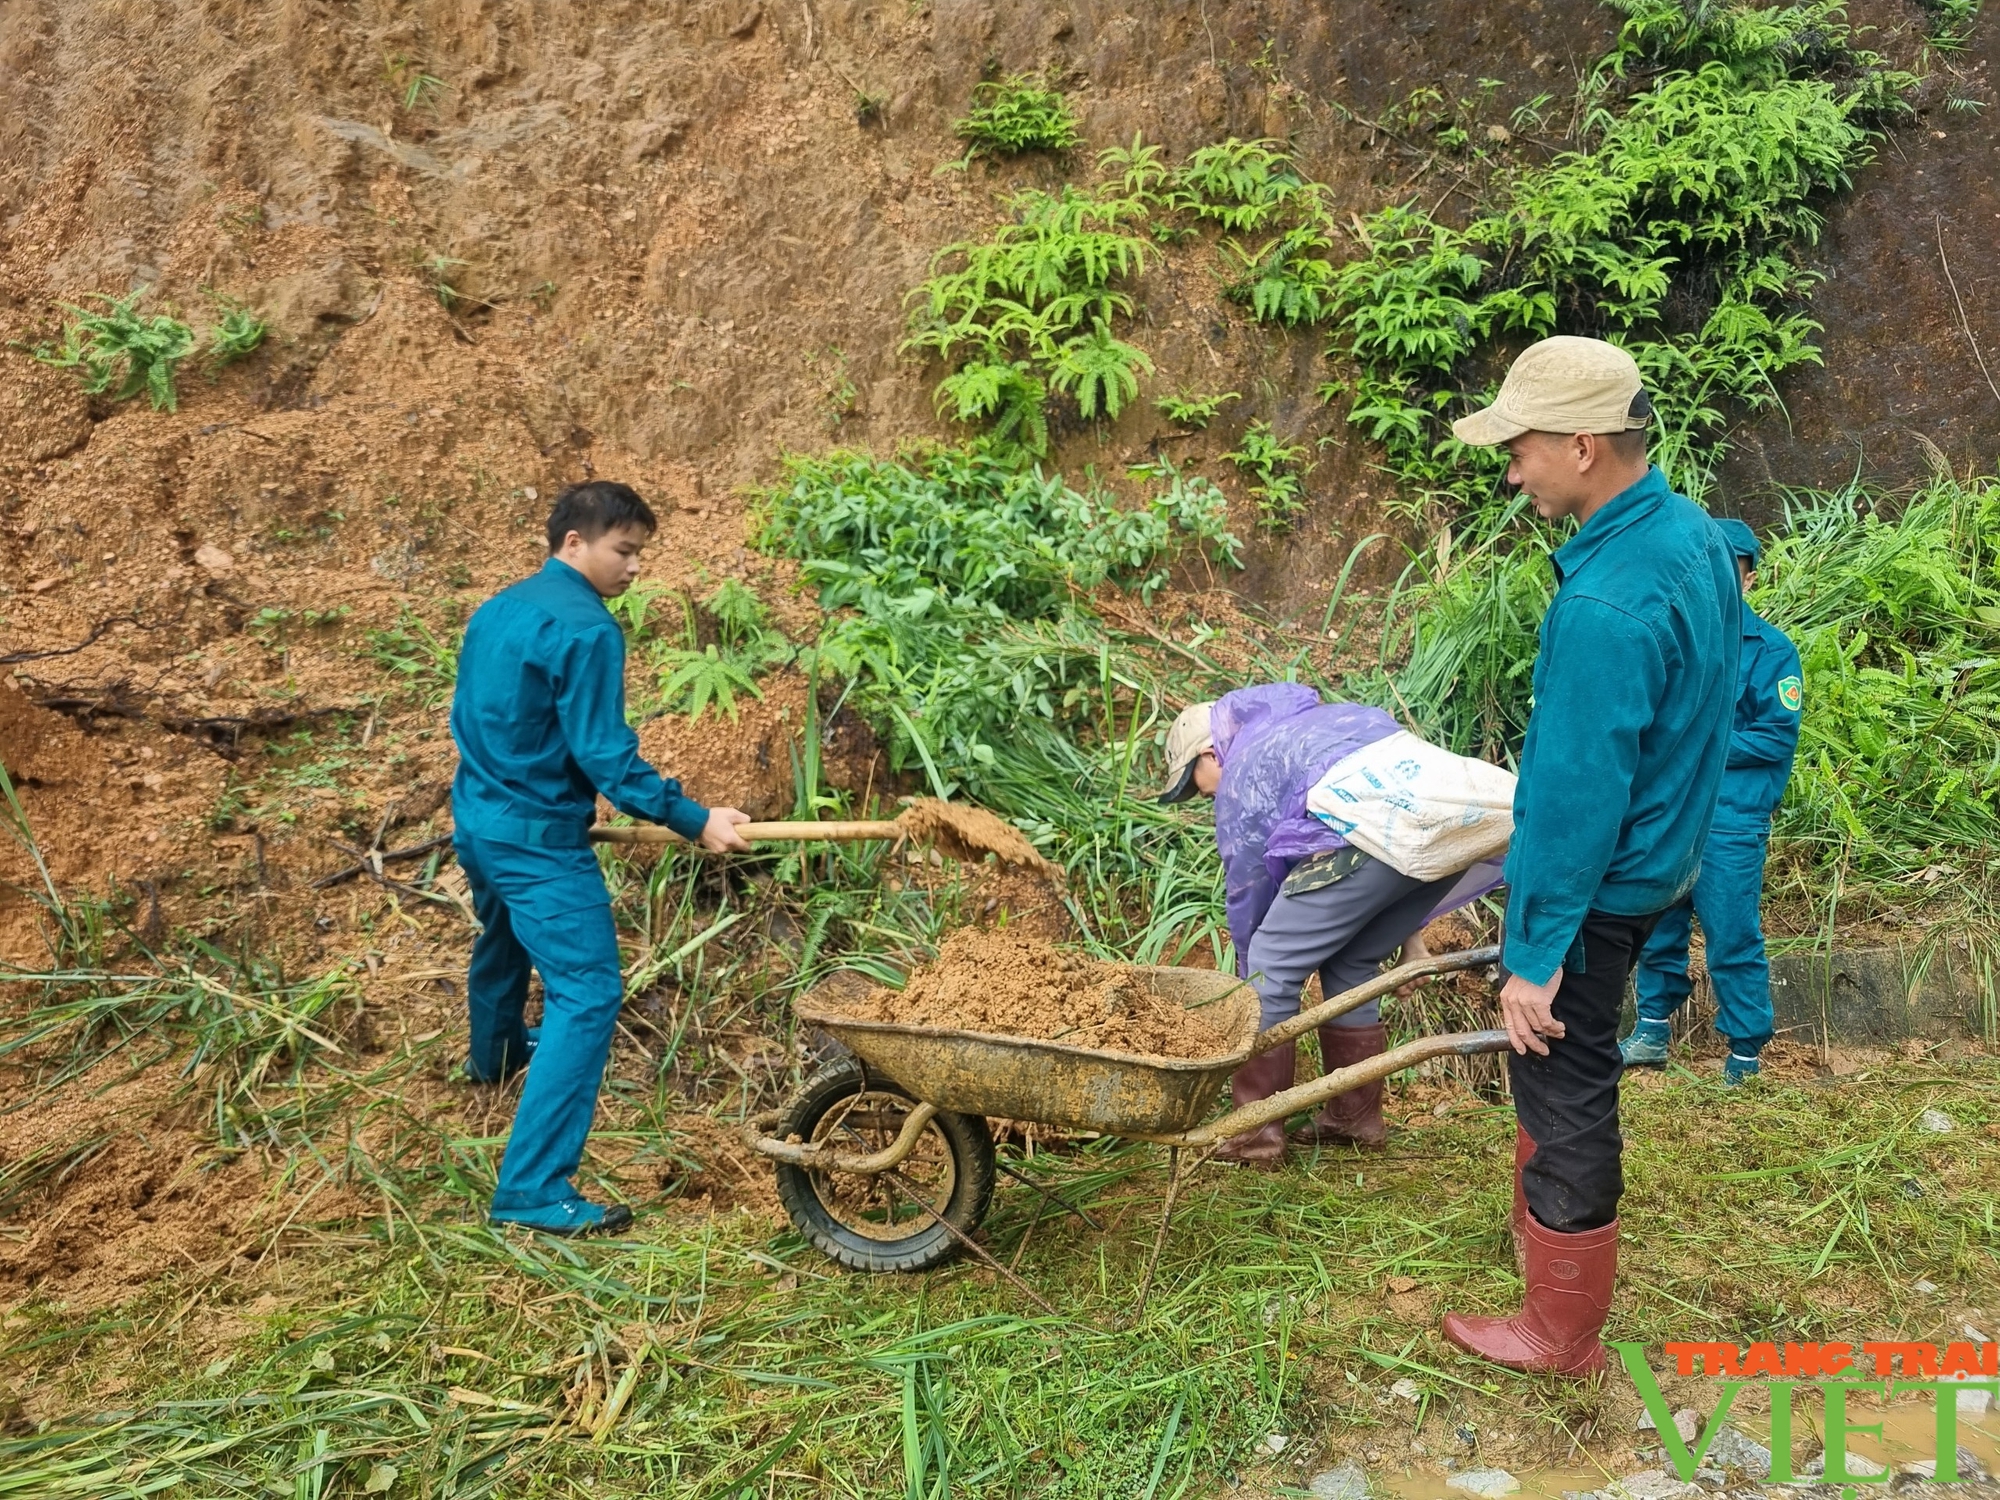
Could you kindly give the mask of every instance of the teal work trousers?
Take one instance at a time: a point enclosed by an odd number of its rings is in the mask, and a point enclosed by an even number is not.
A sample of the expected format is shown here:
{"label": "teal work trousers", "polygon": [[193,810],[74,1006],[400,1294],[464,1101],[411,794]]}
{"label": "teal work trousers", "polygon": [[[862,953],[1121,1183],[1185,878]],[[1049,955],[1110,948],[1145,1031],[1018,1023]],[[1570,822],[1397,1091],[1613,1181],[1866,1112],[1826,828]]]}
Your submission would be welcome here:
{"label": "teal work trousers", "polygon": [[592,849],[533,847],[487,840],[460,830],[453,838],[482,930],[475,940],[468,974],[469,1070],[476,1076],[500,1078],[526,1054],[523,1015],[531,966],[543,979],[544,1006],[539,1042],[528,1070],[500,1170],[492,1208],[513,1210],[543,1207],[576,1195],[569,1179],[581,1162],[623,997],[622,973],[608,894]]}
{"label": "teal work trousers", "polygon": [[1718,823],[1711,829],[1691,896],[1662,914],[1640,956],[1635,985],[1639,1018],[1666,1022],[1690,995],[1689,948],[1692,921],[1700,921],[1705,939],[1706,964],[1717,1007],[1715,1027],[1740,1052],[1752,1056],[1772,1037],[1774,1023],[1769,971],[1760,917],[1768,832],[1766,825],[1735,826]]}

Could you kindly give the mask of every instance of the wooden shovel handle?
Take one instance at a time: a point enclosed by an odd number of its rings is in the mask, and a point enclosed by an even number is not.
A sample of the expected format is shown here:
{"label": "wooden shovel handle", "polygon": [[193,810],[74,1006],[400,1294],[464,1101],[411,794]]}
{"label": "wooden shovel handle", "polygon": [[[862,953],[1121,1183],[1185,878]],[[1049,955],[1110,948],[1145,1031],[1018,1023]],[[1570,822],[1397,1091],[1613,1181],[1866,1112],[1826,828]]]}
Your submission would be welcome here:
{"label": "wooden shovel handle", "polygon": [[[894,821],[771,821],[739,824],[736,831],[747,841],[843,841],[876,840],[901,841],[905,831]],[[588,834],[592,842],[637,845],[651,845],[685,842],[664,826],[647,824],[626,826],[594,826]]]}

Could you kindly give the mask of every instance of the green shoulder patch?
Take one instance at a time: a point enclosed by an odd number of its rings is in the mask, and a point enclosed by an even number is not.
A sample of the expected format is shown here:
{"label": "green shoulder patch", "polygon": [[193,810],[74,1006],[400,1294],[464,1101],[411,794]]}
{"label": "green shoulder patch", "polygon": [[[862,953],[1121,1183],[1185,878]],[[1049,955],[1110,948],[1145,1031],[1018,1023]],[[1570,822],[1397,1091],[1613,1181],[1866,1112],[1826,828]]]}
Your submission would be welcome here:
{"label": "green shoulder patch", "polygon": [[1802,703],[1802,681],[1797,675],[1787,675],[1777,683],[1777,696],[1783,707],[1795,713],[1801,710]]}

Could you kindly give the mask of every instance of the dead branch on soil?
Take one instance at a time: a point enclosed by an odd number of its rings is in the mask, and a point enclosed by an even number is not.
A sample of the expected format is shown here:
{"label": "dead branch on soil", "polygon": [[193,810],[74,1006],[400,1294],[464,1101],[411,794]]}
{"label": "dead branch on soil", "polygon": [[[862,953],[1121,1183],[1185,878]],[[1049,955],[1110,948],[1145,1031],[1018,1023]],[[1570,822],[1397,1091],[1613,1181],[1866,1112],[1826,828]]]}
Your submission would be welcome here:
{"label": "dead branch on soil", "polygon": [[338,705],[307,709],[263,710],[244,715],[201,715],[149,708],[150,696],[135,688],[129,680],[86,684],[45,682],[25,676],[20,679],[34,705],[68,715],[87,725],[96,718],[114,718],[155,724],[168,732],[188,736],[228,761],[237,759],[243,734],[265,734],[315,720],[359,714],[362,705]]}
{"label": "dead branch on soil", "polygon": [[333,887],[363,875],[381,876],[383,865],[419,858],[452,845],[452,835],[448,833],[420,843],[397,850],[383,850],[378,847],[359,852],[352,846],[337,840],[327,840],[343,850],[359,855],[355,863],[311,882],[309,888],[317,890]]}
{"label": "dead branch on soil", "polygon": [[77,654],[91,646],[116,624],[129,624],[141,629],[151,629],[155,627],[142,624],[136,615],[120,615],[101,621],[94,625],[84,640],[72,646],[42,650],[16,652],[0,655],[0,666]]}

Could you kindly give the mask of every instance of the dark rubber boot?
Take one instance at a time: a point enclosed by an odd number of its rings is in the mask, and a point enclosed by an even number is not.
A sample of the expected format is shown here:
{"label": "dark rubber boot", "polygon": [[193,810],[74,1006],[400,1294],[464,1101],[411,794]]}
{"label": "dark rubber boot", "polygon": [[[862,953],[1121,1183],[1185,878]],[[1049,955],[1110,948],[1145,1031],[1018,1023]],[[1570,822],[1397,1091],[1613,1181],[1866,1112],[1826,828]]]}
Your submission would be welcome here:
{"label": "dark rubber boot", "polygon": [[[1313,1120],[1292,1133],[1291,1140],[1303,1145],[1345,1144],[1367,1148],[1379,1148],[1386,1143],[1386,1127],[1382,1113],[1383,1083],[1379,1080],[1333,1097],[1323,1106]],[[1388,1029],[1383,1025],[1344,1027],[1328,1024],[1318,1028],[1323,1075],[1367,1060],[1386,1051]]]}
{"label": "dark rubber boot", "polygon": [[1526,1272],[1526,1253],[1524,1237],[1524,1226],[1529,1216],[1523,1182],[1523,1169],[1536,1150],[1535,1142],[1517,1122],[1517,1136],[1515,1145],[1513,1177],[1513,1205],[1510,1217],[1510,1228],[1518,1274],[1525,1280]]}
{"label": "dark rubber boot", "polygon": [[[1231,1077],[1231,1100],[1236,1107],[1264,1100],[1293,1086],[1297,1046],[1287,1044],[1241,1065]],[[1288,1150],[1283,1119],[1227,1140],[1212,1156],[1216,1160],[1269,1169],[1279,1166]]]}
{"label": "dark rubber boot", "polygon": [[1609,1313],[1617,1262],[1618,1222],[1573,1235],[1550,1231],[1529,1213],[1523,1231],[1527,1265],[1525,1297],[1521,1311],[1508,1318],[1445,1315],[1443,1335],[1461,1349],[1505,1367],[1528,1372],[1586,1376],[1604,1371],[1608,1354],[1599,1337]]}

